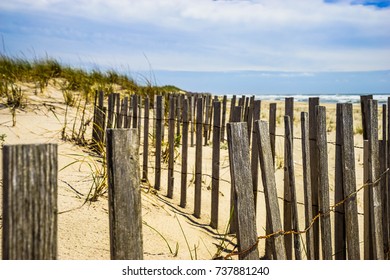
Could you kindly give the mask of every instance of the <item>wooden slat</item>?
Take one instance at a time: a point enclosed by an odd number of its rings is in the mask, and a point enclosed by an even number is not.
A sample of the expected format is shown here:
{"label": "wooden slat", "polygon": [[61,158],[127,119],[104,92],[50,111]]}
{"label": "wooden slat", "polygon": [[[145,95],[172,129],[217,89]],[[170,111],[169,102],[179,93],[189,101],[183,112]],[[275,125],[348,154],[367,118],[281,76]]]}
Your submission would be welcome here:
{"label": "wooden slat", "polygon": [[184,208],[186,207],[187,199],[187,180],[188,158],[188,140],[189,120],[188,116],[191,109],[190,107],[189,109],[189,104],[188,99],[184,99],[183,104],[183,112],[182,119],[183,117],[182,139],[182,150],[181,154],[182,154],[181,177],[181,189],[180,202],[180,206]]}
{"label": "wooden slat", "polygon": [[243,253],[239,254],[239,259],[246,260],[258,260],[259,258],[255,213],[253,202],[253,190],[250,173],[249,148],[247,130],[247,123],[228,123],[227,128],[230,168],[231,176],[236,198],[234,208],[237,214],[237,231],[238,251]]}
{"label": "wooden slat", "polygon": [[323,106],[317,106],[317,143],[319,160],[318,163],[318,176],[319,189],[318,187],[319,195],[319,208],[321,215],[320,221],[321,223],[321,236],[322,258],[325,260],[332,260],[332,249],[331,226],[330,216],[329,209],[330,211],[329,192],[328,169],[327,139],[326,126],[326,108]]}
{"label": "wooden slat", "polygon": [[57,191],[58,162],[57,148],[57,144],[40,144],[36,145],[5,145],[3,148],[3,185],[2,256],[3,260],[52,260],[57,259]]}
{"label": "wooden slat", "polygon": [[342,104],[340,117],[341,119],[341,127],[342,169],[344,197],[351,197],[344,202],[345,216],[347,247],[347,255],[349,260],[360,260],[360,255],[359,230],[357,202],[356,194],[352,196],[356,191],[355,163],[354,146],[353,121],[353,109],[352,104]]}
{"label": "wooden slat", "polygon": [[[342,141],[341,137],[342,133],[342,112],[341,112],[343,104],[338,103],[336,109],[336,135],[335,158],[335,173],[334,200],[336,203],[343,200],[345,196],[344,192],[342,160]],[[335,208],[334,227],[335,227],[334,236],[335,260],[346,260],[346,236],[344,203]]]}
{"label": "wooden slat", "polygon": [[[291,211],[292,225],[292,229],[295,233],[299,231],[299,222],[297,204],[295,184],[295,177],[294,164],[292,138],[292,124],[290,120],[290,116],[284,116],[285,132],[285,137],[286,157],[287,155],[286,162],[287,163],[286,167],[288,174],[289,180],[289,184],[291,199]],[[302,259],[301,255],[301,251],[300,236],[296,234],[293,234],[294,253],[296,261]]]}
{"label": "wooden slat", "polygon": [[[259,156],[262,175],[263,186],[264,186],[265,201],[267,216],[270,226],[270,231],[273,233],[277,233],[282,231],[282,225],[279,207],[275,178],[275,169],[272,158],[271,148],[269,135],[268,124],[264,121],[256,121],[254,127],[258,136],[257,141],[259,152]],[[271,237],[272,242],[273,254],[274,259],[279,260],[286,260],[287,258],[284,243],[284,235],[280,234],[276,234]]]}
{"label": "wooden slat", "polygon": [[215,102],[214,100],[213,104],[214,108],[213,131],[212,157],[212,194],[211,203],[211,224],[210,222],[211,227],[217,229],[218,227],[219,205],[219,185],[220,163],[220,143],[221,135],[220,137],[221,125],[221,102]]}
{"label": "wooden slat", "polygon": [[[252,141],[251,164],[252,183],[253,185],[254,205],[256,213],[257,213],[257,200],[258,184],[259,162],[259,154],[258,156],[259,150],[258,152],[257,137],[256,130],[253,129],[252,134]],[[260,119],[260,111],[261,101],[259,100],[255,100],[253,106],[253,123],[258,120]]]}
{"label": "wooden slat", "polygon": [[227,101],[227,96],[225,95],[223,96],[222,109],[222,117],[221,134],[221,141],[224,142],[225,140],[226,121]]}
{"label": "wooden slat", "polygon": [[269,108],[269,127],[270,135],[271,147],[272,157],[275,164],[275,147],[276,129],[276,118],[277,104],[275,103],[270,103]]}
{"label": "wooden slat", "polygon": [[156,133],[155,144],[155,183],[154,187],[156,190],[160,190],[161,186],[161,155],[162,133],[162,124],[163,120],[162,101],[162,96],[158,95],[156,99]]}
{"label": "wooden slat", "polygon": [[369,158],[368,163],[368,183],[374,184],[369,187],[370,193],[370,210],[372,227],[371,228],[371,233],[373,240],[373,258],[377,260],[383,260],[384,256],[382,218],[381,192],[380,187],[380,183],[376,181],[379,177],[379,158],[378,135],[378,105],[376,100],[368,100],[368,118],[369,122],[367,123],[368,151]]}
{"label": "wooden slat", "polygon": [[311,166],[310,161],[310,151],[309,128],[309,118],[308,113],[302,111],[301,116],[301,123],[302,153],[303,179],[304,195],[305,217],[305,228],[308,229],[306,233],[306,254],[308,260],[315,260],[314,251],[314,246],[313,229],[311,226],[312,218],[313,220],[312,205],[311,183],[310,176],[311,172],[310,170]]}
{"label": "wooden slat", "polygon": [[197,104],[196,127],[196,153],[195,158],[196,156],[195,167],[195,182],[194,205],[194,216],[200,219],[201,211],[201,199],[202,177],[202,138],[203,116],[203,103],[202,99],[199,99]]}
{"label": "wooden slat", "polygon": [[[286,167],[287,166],[287,162],[286,145],[284,148],[284,188],[284,205],[283,203],[284,208],[283,222],[284,230],[287,231],[292,230],[292,214],[291,193],[289,181],[289,175],[288,171]],[[294,97],[289,97],[285,99],[285,115],[290,117],[293,122],[294,114]],[[285,244],[287,259],[292,260],[292,251],[293,246],[292,239],[292,235],[286,235],[284,241],[285,239]],[[291,132],[293,138],[293,129]]]}
{"label": "wooden slat", "polygon": [[110,236],[110,251],[111,259],[116,260],[142,260],[143,258],[142,218],[139,165],[139,141],[137,133],[137,129],[107,129],[107,153],[108,193]]}
{"label": "wooden slat", "polygon": [[168,185],[167,192],[167,197],[169,198],[173,198],[174,182],[174,153],[175,133],[174,135],[175,127],[175,97],[171,94],[169,97],[169,117],[168,138],[168,146],[169,144],[168,153],[168,174],[167,181],[168,179],[167,187]]}
{"label": "wooden slat", "polygon": [[[382,216],[383,236],[384,252],[389,252],[389,243],[388,212],[389,203],[388,188],[387,189],[388,184],[387,173],[386,175],[382,177],[380,184],[382,203]],[[388,159],[387,135],[387,105],[382,103],[382,139],[379,144],[380,144],[379,161],[380,159],[380,174],[386,172],[388,165],[387,161]]]}
{"label": "wooden slat", "polygon": [[144,131],[143,142],[144,140],[143,149],[143,164],[142,179],[148,181],[148,165],[149,145],[149,99],[147,96],[144,101],[145,102],[144,107]]}
{"label": "wooden slat", "polygon": [[[318,202],[319,204],[318,195],[318,159],[317,140],[316,131],[317,125],[316,112],[316,108],[319,104],[319,98],[309,98],[309,129],[310,151],[310,162],[311,166],[310,169],[310,173],[312,193],[312,211],[313,217],[319,213],[319,209]],[[320,242],[319,219],[313,225],[314,251],[314,256],[315,260],[320,260]]]}

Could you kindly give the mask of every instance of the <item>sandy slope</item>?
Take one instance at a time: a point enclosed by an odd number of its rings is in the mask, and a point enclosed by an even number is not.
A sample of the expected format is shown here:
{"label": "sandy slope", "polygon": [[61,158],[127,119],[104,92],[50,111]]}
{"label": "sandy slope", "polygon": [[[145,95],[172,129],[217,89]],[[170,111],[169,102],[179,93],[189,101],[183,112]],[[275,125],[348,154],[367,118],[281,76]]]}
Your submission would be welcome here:
{"label": "sandy slope", "polygon": [[[16,127],[12,127],[11,116],[8,108],[0,104],[0,134],[7,134],[5,144],[30,143],[44,143],[51,142],[58,143],[59,161],[59,184],[58,255],[59,259],[110,259],[107,197],[103,196],[96,202],[83,204],[92,184],[91,169],[87,163],[81,164],[81,160],[93,164],[100,160],[90,154],[87,149],[61,140],[61,130],[64,122],[65,106],[61,92],[51,84],[43,94],[34,95],[34,89],[25,86],[24,91],[28,101],[26,109],[18,110]],[[220,224],[218,232],[209,227],[210,211],[211,177],[203,176],[202,209],[202,216],[199,220],[192,216],[194,185],[188,181],[188,203],[185,209],[179,207],[180,169],[179,158],[175,168],[175,191],[173,199],[168,199],[166,195],[167,170],[162,173],[162,190],[157,194],[150,192],[147,185],[142,187],[142,211],[143,221],[149,226],[143,225],[144,249],[144,259],[211,259],[217,251],[218,245],[222,243],[220,233],[224,233],[229,216],[230,184],[221,180],[220,193]],[[300,140],[294,140],[294,152],[297,194],[298,201],[303,202],[301,151]],[[257,221],[258,235],[264,235],[265,222],[264,213],[264,198],[261,183],[258,195],[258,210]],[[226,144],[221,150],[221,179],[230,181],[229,159]],[[331,193],[331,204],[333,204],[334,166],[334,145],[329,145],[329,178]],[[203,170],[205,174],[211,174],[211,146],[203,149]],[[296,104],[294,135],[300,138],[299,111],[308,109],[306,104]],[[329,124],[334,127],[328,136],[328,141],[334,141],[335,113],[335,105],[328,105]],[[357,148],[356,161],[358,186],[362,181],[362,152]],[[283,168],[279,167],[275,170],[279,197],[283,196]],[[283,160],[283,137],[277,137],[276,151],[277,155],[277,164]],[[195,147],[189,147],[189,173],[194,172]],[[149,155],[149,177],[152,185],[154,181],[154,158]],[[268,102],[262,102],[262,119],[268,119]],[[299,205],[300,227],[304,229],[303,206]],[[71,124],[76,112],[76,108],[69,108],[68,121]],[[278,123],[277,134],[283,134],[283,120],[281,116]],[[264,254],[264,239],[259,244],[260,255]],[[361,135],[356,135],[355,144],[361,146]],[[283,104],[278,103],[278,115],[282,116]],[[360,117],[356,114],[355,125],[360,125]],[[361,198],[359,204],[359,211],[362,212]],[[232,250],[234,241],[227,247]],[[75,160],[79,163],[67,166]],[[281,213],[284,208],[280,199]],[[190,173],[187,180],[194,179]],[[362,240],[363,233],[361,229],[360,234]],[[88,127],[89,134],[92,127]],[[173,253],[168,247],[168,243]]]}

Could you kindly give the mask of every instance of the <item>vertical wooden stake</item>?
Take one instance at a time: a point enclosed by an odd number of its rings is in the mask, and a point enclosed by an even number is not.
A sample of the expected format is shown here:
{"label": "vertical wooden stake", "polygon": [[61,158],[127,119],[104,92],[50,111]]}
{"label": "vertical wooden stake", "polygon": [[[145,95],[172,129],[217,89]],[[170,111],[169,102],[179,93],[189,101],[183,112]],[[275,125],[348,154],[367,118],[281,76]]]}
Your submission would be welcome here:
{"label": "vertical wooden stake", "polygon": [[328,169],[327,141],[326,122],[326,108],[322,106],[317,106],[317,141],[319,161],[318,160],[319,192],[319,205],[321,216],[320,220],[321,222],[321,232],[322,256],[324,260],[332,260],[332,245],[331,232],[330,211],[329,192]]}
{"label": "vertical wooden stake", "polygon": [[160,94],[156,99],[156,129],[155,150],[155,184],[154,188],[159,191],[161,187],[161,155],[162,133],[162,124],[163,120],[162,101],[162,97]]}
{"label": "vertical wooden stake", "polygon": [[229,123],[227,126],[228,141],[230,168],[231,176],[236,198],[234,208],[237,215],[237,229],[238,251],[243,253],[239,254],[239,259],[246,260],[258,260],[259,258],[257,233],[256,232],[256,225],[255,212],[253,204],[253,190],[250,173],[249,148],[247,130],[247,123]]}
{"label": "vertical wooden stake", "polygon": [[219,179],[220,157],[220,146],[221,114],[221,102],[213,102],[214,109],[213,132],[212,157],[212,188],[211,211],[211,224],[210,222],[211,227],[217,229],[218,227],[219,191]]}
{"label": "vertical wooden stake", "polygon": [[182,156],[181,177],[181,187],[180,206],[184,208],[186,207],[187,197],[187,176],[188,154],[188,130],[189,128],[188,115],[191,110],[191,108],[189,108],[189,104],[188,99],[184,99],[183,104],[183,113],[182,117],[183,117],[182,139]]}
{"label": "vertical wooden stake", "polygon": [[3,150],[3,212],[2,253],[3,260],[53,260],[57,259],[57,179],[58,170],[57,149],[57,144],[39,144],[37,145],[4,145]]}
{"label": "vertical wooden stake", "polygon": [[[257,143],[259,151],[259,156],[264,189],[267,218],[269,222],[271,233],[277,233],[282,231],[282,225],[279,207],[276,185],[275,178],[275,168],[273,163],[271,149],[268,126],[267,122],[261,121],[256,121],[255,126],[256,134],[260,137],[257,137]],[[285,260],[287,259],[284,241],[284,235],[276,234],[270,239],[272,240],[273,256],[275,260]]]}
{"label": "vertical wooden stake", "polygon": [[[285,144],[284,161],[284,212],[283,210],[284,216],[284,230],[287,231],[292,230],[292,212],[291,195],[291,191],[289,181],[290,180],[287,165],[288,165],[287,160],[286,146]],[[285,115],[290,117],[290,118],[293,123],[294,103],[294,97],[290,97],[285,99]],[[287,259],[292,260],[292,235],[286,235],[284,241],[285,239],[285,244]],[[293,138],[293,130],[291,130],[291,134]]]}
{"label": "vertical wooden stake", "polygon": [[142,179],[148,181],[148,164],[149,144],[149,99],[147,96],[144,101],[145,102],[144,107],[144,134],[143,138],[144,142],[143,149],[143,166]]}
{"label": "vertical wooden stake", "polygon": [[225,140],[225,135],[226,123],[226,119],[227,101],[227,96],[225,95],[223,96],[222,111],[222,117],[221,134],[221,141],[224,142]]}
{"label": "vertical wooden stake", "polygon": [[[318,186],[318,161],[317,136],[316,132],[317,126],[316,108],[319,104],[319,98],[309,98],[309,129],[310,151],[310,176],[311,184],[312,192],[311,190],[312,198],[312,210],[313,218],[319,213],[319,209]],[[313,225],[314,251],[314,259],[319,261],[320,257],[320,242],[319,219]]]}
{"label": "vertical wooden stake", "polygon": [[[257,142],[257,138],[258,136],[255,129],[253,129],[252,132],[252,144],[251,163],[251,167],[252,181],[253,187],[254,203],[255,211],[257,214],[257,200],[258,184],[259,162],[259,154]],[[260,119],[260,111],[261,101],[259,100],[255,100],[253,106],[253,128],[254,126],[255,121],[256,121]]]}
{"label": "vertical wooden stake", "polygon": [[[289,180],[289,184],[291,200],[291,207],[292,229],[293,231],[298,232],[299,230],[299,220],[298,215],[296,194],[295,183],[295,175],[294,166],[292,138],[292,124],[290,120],[290,116],[286,115],[284,118],[285,128],[285,142],[287,161],[286,159],[287,166],[286,166],[288,174]],[[297,234],[293,234],[294,251],[296,260],[301,260],[301,253],[300,236]]]}
{"label": "vertical wooden stake", "polygon": [[341,107],[340,117],[341,121],[341,138],[342,172],[343,180],[342,178],[344,195],[347,199],[344,204],[346,238],[348,260],[360,260],[360,254],[359,231],[358,221],[357,200],[356,195],[353,195],[356,191],[355,165],[354,146],[353,123],[353,111],[352,104],[342,104]]}
{"label": "vertical wooden stake", "polygon": [[169,95],[169,117],[168,138],[169,147],[168,168],[168,185],[167,196],[168,198],[172,198],[173,196],[174,182],[174,149],[175,137],[174,133],[175,127],[175,98],[173,95]]}
{"label": "vertical wooden stake", "polygon": [[368,165],[368,183],[373,184],[369,186],[370,196],[371,219],[372,225],[371,232],[373,240],[373,257],[377,260],[384,260],[382,217],[381,193],[380,184],[377,180],[379,177],[379,159],[378,136],[378,108],[376,100],[368,100],[368,119],[369,121],[367,129],[368,145],[368,152],[369,156]]}
{"label": "vertical wooden stake", "polygon": [[200,219],[201,211],[201,198],[202,176],[202,138],[203,116],[203,104],[202,99],[199,99],[197,105],[196,128],[196,151],[195,174],[195,181],[194,212],[194,216]]}
{"label": "vertical wooden stake", "polygon": [[116,260],[143,260],[143,248],[142,225],[140,181],[139,170],[139,141],[137,133],[137,129],[107,129],[107,153],[108,193],[109,211],[110,233],[110,249],[111,259]]}
{"label": "vertical wooden stake", "polygon": [[269,108],[269,130],[270,134],[271,148],[273,161],[275,164],[275,147],[276,129],[276,118],[277,104],[275,103],[270,103]]}
{"label": "vertical wooden stake", "polygon": [[310,228],[306,233],[306,244],[307,260],[315,260],[314,251],[314,246],[313,229],[310,225],[313,218],[312,205],[311,183],[310,176],[311,172],[310,155],[309,125],[309,120],[308,113],[302,111],[301,116],[302,154],[303,176],[304,197],[305,215],[305,229]]}
{"label": "vertical wooden stake", "polygon": [[[341,140],[342,132],[342,108],[343,104],[339,103],[338,102],[336,112],[336,135],[335,158],[335,186],[334,199],[335,203],[339,202],[343,200],[345,196],[344,191],[343,175],[342,160],[342,138]],[[346,260],[346,231],[345,218],[344,203],[335,208],[334,221],[334,227],[335,229],[334,236],[335,260]]]}

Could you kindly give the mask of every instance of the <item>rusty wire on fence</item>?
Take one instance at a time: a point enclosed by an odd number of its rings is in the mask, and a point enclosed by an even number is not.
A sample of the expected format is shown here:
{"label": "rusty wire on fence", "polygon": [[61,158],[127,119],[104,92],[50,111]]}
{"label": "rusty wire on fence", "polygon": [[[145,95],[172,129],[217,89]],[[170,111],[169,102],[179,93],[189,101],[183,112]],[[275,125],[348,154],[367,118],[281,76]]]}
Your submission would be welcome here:
{"label": "rusty wire on fence", "polygon": [[320,212],[314,216],[309,225],[304,230],[298,231],[291,230],[287,231],[282,230],[275,232],[262,236],[258,236],[256,243],[245,249],[240,251],[234,251],[226,255],[223,259],[228,259],[234,256],[243,255],[255,248],[258,244],[261,239],[268,239],[278,235],[305,234],[312,228],[314,224],[320,217],[330,215],[331,212],[335,212],[335,209],[353,197],[354,197],[362,190],[367,187],[377,185],[389,171],[389,167],[383,172],[381,173],[377,179],[373,182],[369,182],[364,184],[360,187],[354,192],[349,195],[342,200],[331,206],[330,205],[330,210],[324,213]]}

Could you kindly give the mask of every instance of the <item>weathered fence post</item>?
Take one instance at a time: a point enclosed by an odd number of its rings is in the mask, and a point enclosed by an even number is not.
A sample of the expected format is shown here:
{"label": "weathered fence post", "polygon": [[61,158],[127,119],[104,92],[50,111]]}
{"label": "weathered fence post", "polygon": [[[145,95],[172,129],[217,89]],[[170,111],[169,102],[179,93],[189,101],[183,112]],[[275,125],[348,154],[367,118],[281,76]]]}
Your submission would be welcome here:
{"label": "weathered fence post", "polygon": [[[317,138],[316,131],[317,127],[316,106],[320,105],[319,104],[319,98],[309,98],[309,129],[310,151],[310,176],[311,184],[312,192],[311,190],[312,198],[312,211],[313,217],[319,213],[319,205],[318,192],[318,161]],[[319,219],[312,226],[313,230],[314,246],[314,259],[319,261],[320,257],[320,242]]]}
{"label": "weathered fence post", "polygon": [[[229,233],[234,234],[232,233],[236,233],[236,220],[237,218],[236,213],[234,210],[235,196],[235,192],[232,184],[231,186],[231,190],[230,209],[231,217],[230,222]],[[233,114],[231,115],[232,119],[231,123],[232,122],[241,122],[242,113],[242,107],[240,106],[235,106],[233,109]],[[241,98],[239,102],[239,103],[243,103],[242,98]]]}
{"label": "weathered fence post", "polygon": [[[390,259],[390,171],[387,171],[387,187],[386,185],[387,193],[388,197],[387,198],[388,203],[387,212],[387,218],[388,216],[387,223],[388,232],[387,241],[388,247],[387,254],[387,258]],[[390,97],[388,97],[387,104],[387,135],[388,133],[387,142],[387,153],[388,153],[390,152]],[[387,167],[390,168],[390,155],[388,154],[387,157]]]}
{"label": "weathered fence post", "polygon": [[[382,212],[383,236],[384,252],[389,253],[388,234],[389,234],[388,221],[388,215],[389,199],[387,187],[388,184],[387,179],[387,170],[388,166],[387,161],[388,159],[387,139],[387,105],[382,103],[382,140],[379,142],[380,146],[379,145],[380,174],[384,174],[381,179],[380,185],[382,202]],[[384,257],[387,258],[386,254]]]}
{"label": "weathered fence post", "polygon": [[221,125],[221,103],[217,101],[214,101],[213,104],[214,109],[213,130],[212,158],[212,187],[211,210],[211,224],[210,222],[211,227],[217,229],[218,227],[219,190],[220,153],[220,143],[221,139],[220,135]]}
{"label": "weathered fence post", "polygon": [[129,100],[128,96],[126,96],[123,101],[122,108],[121,117],[123,120],[123,128],[130,128],[130,124],[128,114],[129,116]]}
{"label": "weathered fence post", "polygon": [[183,104],[183,113],[182,118],[183,116],[182,138],[182,155],[181,178],[181,187],[180,206],[184,208],[186,207],[187,197],[187,180],[188,146],[188,140],[189,120],[188,115],[190,114],[191,110],[189,106],[189,101],[188,99],[184,99]]}
{"label": "weathered fence post", "polygon": [[233,95],[232,100],[231,98],[230,111],[229,118],[229,122],[232,122],[233,120],[234,109],[236,105],[236,95]]}
{"label": "weathered fence post", "polygon": [[168,181],[167,196],[168,198],[172,198],[173,196],[174,182],[174,152],[175,136],[174,132],[175,128],[175,99],[176,99],[173,95],[169,95],[169,117],[168,138],[169,149],[168,164]]}
{"label": "weathered fence post", "polygon": [[[251,166],[252,182],[253,186],[254,202],[255,211],[257,214],[257,197],[258,187],[259,155],[258,146],[256,141],[258,136],[255,129],[253,129],[252,132],[252,145],[251,162]],[[255,121],[256,121],[260,119],[260,111],[261,101],[259,100],[255,100],[253,106],[253,128],[254,126]]]}
{"label": "weathered fence post", "polygon": [[271,145],[272,157],[275,164],[275,147],[276,129],[276,119],[277,103],[270,103],[269,108],[269,128]]}
{"label": "weathered fence post", "polygon": [[225,140],[226,121],[226,117],[227,103],[227,96],[225,95],[223,96],[222,111],[222,116],[221,133],[221,141],[224,142]]}
{"label": "weathered fence post", "polygon": [[114,112],[115,100],[115,96],[112,92],[108,97],[108,111],[107,124],[107,128],[113,128]]}
{"label": "weathered fence post", "polygon": [[235,198],[234,211],[236,212],[237,222],[236,232],[237,230],[238,249],[241,254],[239,254],[239,259],[248,260],[255,260],[259,259],[257,232],[256,231],[256,225],[255,212],[253,202],[253,190],[250,172],[249,144],[247,140],[248,139],[247,124],[245,123],[229,123],[227,126],[228,144],[229,152],[230,168],[232,183],[235,193]]}
{"label": "weathered fence post", "polygon": [[137,128],[138,126],[138,99],[137,95],[132,95],[132,109],[133,111],[132,128]]}
{"label": "weathered fence post", "polygon": [[39,144],[37,145],[4,145],[3,150],[3,220],[2,245],[2,258],[5,260],[52,260],[57,259],[57,177],[58,170],[57,149],[57,144]]}
{"label": "weathered fence post", "polygon": [[162,133],[162,124],[163,120],[162,101],[162,97],[160,94],[156,99],[156,128],[155,149],[155,183],[154,187],[156,190],[160,190],[161,186],[161,155]]}
{"label": "weathered fence post", "polygon": [[311,166],[310,161],[310,150],[309,127],[309,122],[308,113],[302,111],[301,116],[301,127],[302,149],[303,180],[304,194],[305,218],[305,228],[308,229],[306,233],[306,251],[308,260],[315,260],[314,251],[314,244],[313,229],[311,226],[310,228],[313,217],[312,206],[311,182],[310,177],[311,172],[310,170]]}
{"label": "weathered fence post", "polygon": [[121,115],[121,103],[120,94],[118,93],[114,93],[115,98],[116,102],[116,106],[115,121],[115,127],[117,128],[121,128],[121,120],[122,122]]}
{"label": "weathered fence post", "polygon": [[110,230],[110,251],[111,259],[118,260],[143,260],[142,218],[141,211],[141,198],[139,168],[139,141],[137,133],[137,129],[107,129],[107,151],[108,189],[109,214]]}
{"label": "weathered fence post", "polygon": [[273,162],[269,135],[268,124],[263,121],[255,121],[255,128],[257,136],[257,143],[259,151],[259,156],[262,175],[262,179],[264,188],[265,199],[267,220],[269,221],[270,231],[275,234],[271,237],[273,252],[273,258],[277,260],[287,260],[284,242],[284,235],[277,233],[282,232],[282,225],[280,213],[275,178],[275,168]]}
{"label": "weathered fence post", "polygon": [[[342,156],[342,141],[341,137],[342,133],[342,108],[343,104],[338,103],[336,109],[336,135],[335,158],[335,175],[334,198],[335,204],[343,200],[345,196],[344,192],[343,181]],[[334,238],[335,260],[346,260],[346,232],[344,204],[342,204],[335,207],[334,222]]]}
{"label": "weathered fence post", "polygon": [[[285,130],[285,143],[286,153],[285,153],[287,157],[286,162],[287,163],[286,168],[288,173],[291,202],[292,231],[297,232],[299,231],[299,222],[298,215],[296,194],[295,183],[295,175],[294,166],[292,138],[292,124],[290,120],[290,116],[284,116]],[[290,234],[293,235],[294,253],[296,261],[301,259],[301,253],[300,236],[297,234]]]}
{"label": "weathered fence post", "polygon": [[382,217],[381,192],[380,187],[379,160],[378,137],[378,109],[376,100],[368,100],[368,118],[369,122],[367,127],[368,147],[368,153],[369,157],[368,164],[368,183],[371,184],[369,188],[370,195],[370,199],[371,231],[373,242],[373,257],[377,260],[384,260]]}
{"label": "weathered fence post", "polygon": [[93,122],[92,141],[94,146],[93,147],[95,151],[100,153],[101,152],[104,140],[105,124],[106,109],[104,106],[104,95],[103,91],[96,91],[95,101],[94,112]]}
{"label": "weathered fence post", "polygon": [[319,161],[318,160],[319,203],[319,208],[321,215],[320,219],[321,223],[321,234],[322,256],[324,260],[332,260],[332,243],[331,232],[330,211],[329,192],[328,169],[327,141],[326,122],[326,108],[323,106],[317,106],[317,142]]}
{"label": "weathered fence post", "polygon": [[[292,214],[291,193],[289,181],[290,180],[288,171],[287,166],[288,165],[287,161],[286,144],[284,150],[284,209],[283,214],[284,220],[284,230],[287,231],[292,230]],[[294,97],[290,97],[285,99],[285,115],[290,117],[291,122],[293,123],[294,103]],[[287,259],[292,260],[292,235],[286,235],[284,241],[285,239],[285,244]],[[293,136],[293,128],[291,131],[292,138]]]}
{"label": "weathered fence post", "polygon": [[197,98],[194,98],[198,96],[191,95],[191,101],[190,105],[191,115],[191,137],[190,144],[192,148],[194,145],[194,138],[195,126],[196,112],[196,104]]}
{"label": "weathered fence post", "polygon": [[206,102],[205,107],[205,111],[204,128],[204,145],[207,146],[208,144],[208,137],[209,127],[210,123],[209,118],[211,111],[211,95],[206,95],[205,100]]}
{"label": "weathered fence post", "polygon": [[144,105],[144,131],[143,142],[144,140],[143,149],[143,166],[142,179],[147,181],[148,179],[148,164],[149,144],[149,98],[145,96]]}
{"label": "weathered fence post", "polygon": [[202,138],[203,116],[203,103],[202,99],[198,99],[197,107],[196,124],[196,148],[195,177],[195,181],[194,204],[194,216],[200,219],[201,211],[201,198],[202,176]]}
{"label": "weathered fence post", "polygon": [[346,243],[348,258],[350,260],[360,260],[359,232],[357,203],[356,190],[355,162],[354,147],[353,122],[353,111],[352,104],[342,104],[338,116],[341,121],[339,121],[341,134],[341,143],[342,169],[342,179],[344,199],[347,198],[344,204],[345,219]]}

